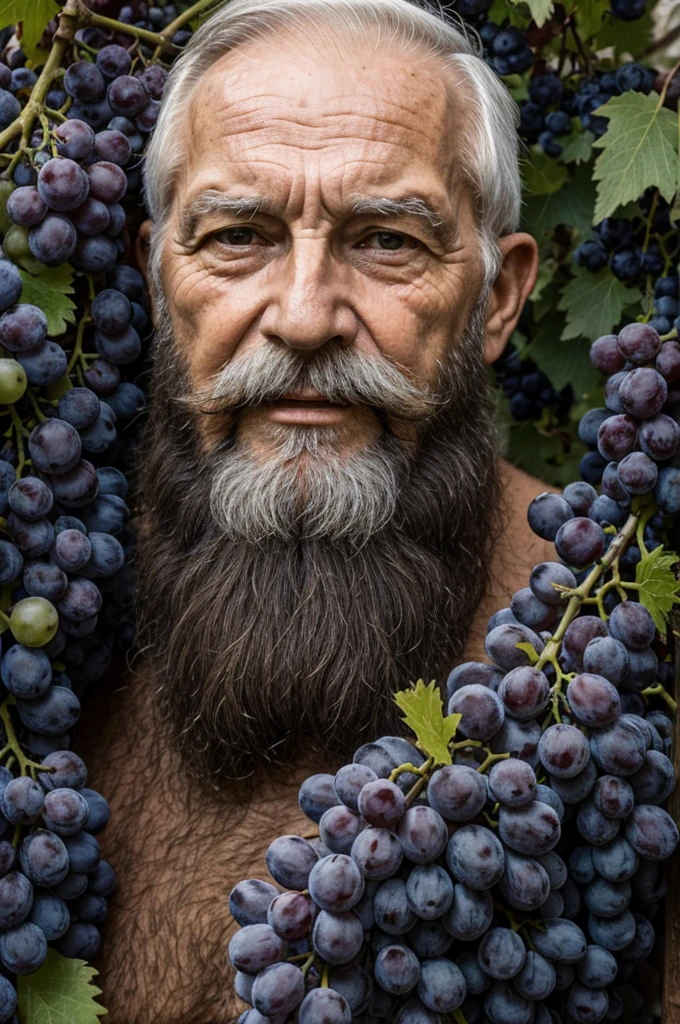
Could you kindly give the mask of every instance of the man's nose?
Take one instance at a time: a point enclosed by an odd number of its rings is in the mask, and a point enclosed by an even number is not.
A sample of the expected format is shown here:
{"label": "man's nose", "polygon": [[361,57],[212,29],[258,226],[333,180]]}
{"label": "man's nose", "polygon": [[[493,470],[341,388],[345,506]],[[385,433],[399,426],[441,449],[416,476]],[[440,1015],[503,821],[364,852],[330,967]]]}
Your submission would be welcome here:
{"label": "man's nose", "polygon": [[259,328],[268,340],[283,342],[291,348],[311,351],[331,341],[345,345],[351,344],[357,335],[358,322],[349,299],[348,268],[333,258],[325,238],[295,238],[284,259],[271,267],[275,278],[272,297]]}

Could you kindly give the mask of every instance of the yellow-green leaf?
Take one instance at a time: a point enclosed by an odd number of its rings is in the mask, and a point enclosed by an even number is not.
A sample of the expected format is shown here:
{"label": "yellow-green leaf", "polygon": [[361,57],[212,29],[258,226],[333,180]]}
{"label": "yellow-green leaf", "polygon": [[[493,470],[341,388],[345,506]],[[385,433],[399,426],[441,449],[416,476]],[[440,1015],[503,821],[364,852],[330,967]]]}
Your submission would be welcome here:
{"label": "yellow-green leaf", "polygon": [[417,745],[422,752],[434,759],[435,764],[452,765],[452,758],[448,745],[454,737],[461,718],[461,714],[454,714],[444,717],[442,700],[439,688],[433,679],[427,686],[421,678],[411,690],[398,691],[393,698],[404,715],[404,722],[416,735]]}
{"label": "yellow-green leaf", "polygon": [[99,972],[82,960],[63,957],[53,949],[49,949],[46,959],[38,971],[30,975],[18,977],[18,1006],[19,1018],[22,1024],[100,1024],[99,1018],[108,1011],[94,1000],[102,993],[92,980]]}
{"label": "yellow-green leaf", "polygon": [[654,92],[648,95],[638,92],[630,91],[620,96],[613,97],[594,113],[609,119],[608,130],[592,144],[602,150],[595,163],[593,177],[598,183],[598,195],[595,210],[595,223],[610,216],[622,205],[639,197],[651,186],[657,187],[664,198],[670,202],[678,187],[678,145],[676,115],[665,107],[659,105],[659,98]]}
{"label": "yellow-green leaf", "polygon": [[640,602],[646,607],[652,616],[659,632],[665,639],[667,618],[674,605],[680,601],[680,584],[673,569],[678,563],[678,555],[666,553],[662,545],[643,556],[636,566],[636,580]]}
{"label": "yellow-green leaf", "polygon": [[35,58],[40,54],[46,57],[46,53],[37,50],[37,45],[47,24],[58,12],[61,6],[54,0],[0,0],[0,29],[21,22],[21,45],[28,58]]}
{"label": "yellow-green leaf", "polygon": [[74,269],[68,264],[63,264],[55,268],[41,267],[39,275],[35,275],[24,270],[19,270],[24,284],[20,301],[33,304],[41,308],[47,317],[49,335],[56,336],[65,332],[68,324],[75,322],[75,304],[68,296],[74,292],[72,281]]}

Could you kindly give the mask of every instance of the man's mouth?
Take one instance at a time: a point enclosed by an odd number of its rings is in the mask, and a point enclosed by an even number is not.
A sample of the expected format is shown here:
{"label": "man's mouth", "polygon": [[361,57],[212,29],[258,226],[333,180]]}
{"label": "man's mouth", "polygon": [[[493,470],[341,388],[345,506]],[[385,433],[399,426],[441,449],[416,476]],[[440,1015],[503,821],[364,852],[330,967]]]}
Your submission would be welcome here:
{"label": "man's mouth", "polygon": [[297,391],[288,392],[276,400],[265,402],[263,408],[266,416],[270,421],[282,424],[318,426],[338,424],[346,417],[350,404],[330,400],[326,395],[304,388]]}

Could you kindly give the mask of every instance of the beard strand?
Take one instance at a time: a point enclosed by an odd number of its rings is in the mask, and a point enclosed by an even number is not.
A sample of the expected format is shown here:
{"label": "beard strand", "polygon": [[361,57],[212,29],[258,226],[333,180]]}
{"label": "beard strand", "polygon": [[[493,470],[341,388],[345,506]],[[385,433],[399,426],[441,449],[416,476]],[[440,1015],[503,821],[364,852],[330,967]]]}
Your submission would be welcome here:
{"label": "beard strand", "polygon": [[[415,456],[389,433],[350,459],[333,454],[333,437],[327,432],[280,432],[275,460],[266,459],[259,475],[248,452],[240,452],[234,430],[212,453],[202,455],[187,376],[172,335],[168,312],[160,316],[148,422],[139,455],[140,496],[146,524],[139,543],[139,640],[169,740],[180,751],[189,774],[212,784],[249,775],[259,765],[286,766],[295,761],[348,756],[361,742],[401,728],[393,693],[420,677],[440,679],[462,653],[472,618],[488,584],[492,546],[503,520],[493,414],[482,356],[483,317],[480,309],[442,372],[448,399],[423,420]],[[292,465],[305,459],[302,489]]]}

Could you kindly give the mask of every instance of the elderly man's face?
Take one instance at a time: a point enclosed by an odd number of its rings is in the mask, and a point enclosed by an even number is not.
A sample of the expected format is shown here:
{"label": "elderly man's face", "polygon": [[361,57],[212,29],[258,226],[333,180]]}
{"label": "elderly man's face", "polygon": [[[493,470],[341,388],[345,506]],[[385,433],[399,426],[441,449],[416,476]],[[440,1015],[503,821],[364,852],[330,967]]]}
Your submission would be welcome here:
{"label": "elderly man's face", "polygon": [[[194,387],[201,387],[230,360],[276,345],[311,354],[329,344],[352,347],[369,357],[382,356],[421,383],[434,385],[442,362],[464,328],[481,290],[483,273],[473,201],[456,155],[465,143],[466,94],[461,86],[454,102],[439,62],[389,46],[356,48],[334,37],[322,44],[296,37],[270,40],[241,48],[219,61],[195,88],[187,125],[187,159],[178,186],[162,258],[164,289],[172,310],[174,330]],[[332,426],[346,445],[361,448],[380,434],[379,419],[366,404],[342,405],[311,401],[312,393],[266,402],[242,415],[238,433],[255,448],[270,424]],[[415,212],[388,216],[357,203],[381,199],[417,199],[430,208],[438,224]],[[258,202],[257,213],[248,208],[241,214],[219,209],[218,196]],[[492,324],[487,336],[488,358],[494,357],[501,342]],[[223,430],[213,419],[203,416],[202,432]]]}

